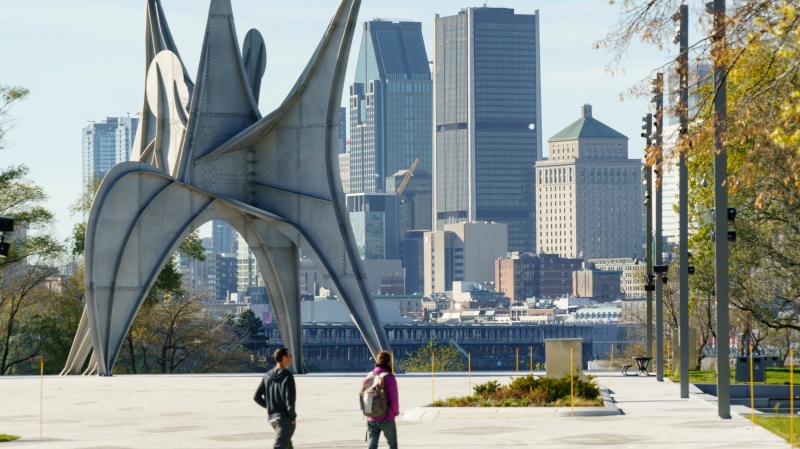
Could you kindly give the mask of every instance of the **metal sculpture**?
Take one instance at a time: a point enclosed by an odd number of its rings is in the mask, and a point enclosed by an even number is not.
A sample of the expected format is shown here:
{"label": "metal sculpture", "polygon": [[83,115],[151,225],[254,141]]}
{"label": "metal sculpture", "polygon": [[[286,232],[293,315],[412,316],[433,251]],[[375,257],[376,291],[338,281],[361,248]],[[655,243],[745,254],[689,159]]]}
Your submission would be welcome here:
{"label": "metal sculpture", "polygon": [[147,0],[146,51],[146,85],[142,115],[129,162],[117,165],[105,176],[92,206],[86,230],[85,271],[87,304],[63,374],[79,374],[92,348],[92,358],[85,373],[109,376],[125,336],[150,287],[171,255],[191,232],[210,220],[226,220],[244,237],[259,264],[285,346],[294,353],[294,371],[306,373],[302,358],[298,266],[298,249],[302,249],[334,285],[373,354],[390,347],[372,299],[364,285],[364,274],[349,224],[338,168],[337,131],[343,79],[361,0],[342,0],[315,53],[282,105],[264,118],[256,106],[266,63],[265,44],[258,30],[249,30],[239,52],[230,0],[211,0],[196,85],[191,81],[172,38],[159,0]]}

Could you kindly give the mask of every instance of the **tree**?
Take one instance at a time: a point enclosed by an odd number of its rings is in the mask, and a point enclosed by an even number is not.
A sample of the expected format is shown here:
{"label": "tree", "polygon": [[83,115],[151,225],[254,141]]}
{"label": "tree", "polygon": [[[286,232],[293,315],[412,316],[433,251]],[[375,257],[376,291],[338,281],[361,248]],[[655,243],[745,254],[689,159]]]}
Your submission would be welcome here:
{"label": "tree", "polygon": [[[776,143],[768,131],[778,118],[772,105],[782,102],[783,93],[768,90],[760,96],[761,103],[747,103],[755,86],[783,71],[774,58],[775,49],[765,42],[751,45],[741,54],[736,67],[728,72],[729,102],[751,110],[749,115],[737,114],[727,135],[729,207],[737,208],[736,226],[737,242],[729,246],[730,303],[742,312],[735,321],[739,326],[734,330],[746,341],[755,343],[769,336],[769,329],[800,329],[800,266],[797,262],[800,258],[800,194],[791,160],[798,151]],[[703,187],[701,181],[713,172],[713,123],[709,104],[697,113],[696,126],[689,131],[694,146],[689,156],[689,200],[690,220],[696,224],[696,230],[690,240],[690,250],[694,255],[696,273],[690,281],[693,298],[706,296],[711,312],[715,283],[713,269],[714,251],[712,236],[711,210],[713,206],[713,190]],[[745,351],[748,345],[743,345],[739,351]]]}
{"label": "tree", "polygon": [[[57,272],[58,257],[63,253],[63,246],[50,234],[49,229],[54,221],[52,213],[42,206],[47,197],[43,189],[27,178],[29,171],[25,165],[0,169],[0,215],[13,217],[15,221],[15,232],[10,238],[10,248],[8,256],[0,261],[0,375],[17,372],[23,364],[39,356],[46,343],[46,336],[42,334],[46,329],[47,315],[42,313],[49,295],[42,287]],[[28,91],[22,88],[0,86],[0,148],[5,147],[5,136],[12,123],[8,112],[12,104],[27,97]]]}
{"label": "tree", "polygon": [[[782,182],[800,190],[800,154],[795,150],[800,140],[800,82],[797,60],[800,42],[796,37],[800,27],[800,16],[797,11],[800,0],[743,0],[728,3],[726,21],[726,48],[715,51],[715,56],[725,64],[729,90],[734,77],[739,76],[738,95],[728,95],[728,134],[725,138],[727,145],[746,145],[749,152],[771,159],[776,151],[781,152],[783,164],[786,168]],[[628,47],[637,39],[661,50],[672,37],[675,25],[671,18],[683,1],[673,0],[621,0],[617,2],[621,9],[620,20],[604,39],[595,43],[596,47],[609,49],[614,56],[608,68],[613,72],[620,70]],[[690,52],[693,59],[709,61],[712,48],[712,16],[703,12],[706,0],[691,2],[691,15],[698,18],[704,33],[692,43]],[[758,158],[751,157],[741,161],[740,169],[730,178],[732,189],[738,185],[753,186],[761,184],[759,175],[763,168]],[[696,151],[707,133],[690,133],[678,149],[687,154]],[[632,96],[647,96],[647,87],[644,80],[627,91]],[[713,88],[704,90],[701,105],[709,105],[717,92]],[[703,126],[708,130],[707,116],[698,115],[689,127]],[[760,186],[759,196],[770,197],[774,184]],[[709,79],[701,79],[689,89],[698,90]],[[655,149],[649,163],[654,162],[659,149]],[[653,68],[664,71],[665,67]]]}
{"label": "tree", "polygon": [[[83,268],[79,267],[71,276],[61,275],[52,280],[57,281],[57,288],[43,292],[43,302],[40,307],[41,313],[41,330],[43,337],[43,344],[41,353],[45,360],[45,374],[58,374],[64,367],[70,352],[76,330],[86,304],[84,282]],[[37,370],[30,374],[36,374]],[[39,368],[34,366],[34,370]]]}
{"label": "tree", "polygon": [[4,86],[0,85],[0,149],[5,149],[5,136],[12,126],[13,121],[9,112],[14,103],[21,101],[27,98],[29,94],[29,90],[18,86],[14,87]]}
{"label": "tree", "polygon": [[169,297],[143,308],[135,319],[129,335],[138,355],[135,359],[130,358],[130,354],[121,354],[115,369],[115,373],[133,372],[150,373],[209,372],[232,372],[252,369],[253,359],[244,349],[241,340],[224,320],[215,320],[206,310],[203,297],[197,294],[188,294]]}
{"label": "tree", "polygon": [[37,312],[44,300],[38,287],[42,285],[46,279],[56,274],[58,270],[45,266],[27,268],[24,274],[3,278],[3,284],[0,288],[3,296],[7,297],[0,313],[1,322],[0,327],[0,333],[2,337],[0,359],[0,375],[10,374],[15,366],[30,361],[40,355],[43,344],[43,339],[40,316]]}
{"label": "tree", "polygon": [[264,329],[262,320],[258,318],[252,310],[248,309],[241,313],[235,328],[238,334],[245,342],[245,347],[252,351],[257,352],[267,347],[267,338]]}
{"label": "tree", "polygon": [[[728,156],[728,206],[737,209],[737,242],[729,247],[730,303],[742,313],[735,313],[733,331],[756,345],[773,330],[798,330],[800,314],[800,264],[800,209],[800,153],[796,150],[800,139],[800,82],[797,59],[800,42],[797,38],[800,22],[797,12],[798,0],[771,1],[744,0],[728,5],[726,25],[726,48],[715,49],[714,56],[726,66],[728,116],[727,131],[722,137]],[[696,226],[689,243],[697,270],[690,283],[693,310],[707,317],[704,323],[713,338],[714,288],[712,230],[710,210],[713,206],[712,190],[702,188],[701,179],[709,180],[712,172],[714,126],[711,101],[716,94],[714,84],[703,78],[689,88],[703,97],[678,150],[687,156],[689,164],[689,218]],[[660,49],[672,35],[672,17],[680,2],[667,0],[621,0],[622,14],[618,25],[597,45],[611,49],[615,56],[610,68],[617,67],[629,45],[637,38]],[[701,12],[705,2],[697,2],[694,12],[707,32],[691,47],[691,57],[709,61],[712,40],[707,38],[712,16]],[[647,163],[654,164],[659,149],[653,148]],[[644,94],[641,84],[628,91],[633,95]]]}
{"label": "tree", "polygon": [[463,355],[451,344],[446,345],[438,344],[435,337],[430,339],[428,343],[419,349],[408,358],[399,362],[399,364],[405,371],[409,372],[430,371],[433,357],[434,370],[438,371],[460,371],[466,368]]}

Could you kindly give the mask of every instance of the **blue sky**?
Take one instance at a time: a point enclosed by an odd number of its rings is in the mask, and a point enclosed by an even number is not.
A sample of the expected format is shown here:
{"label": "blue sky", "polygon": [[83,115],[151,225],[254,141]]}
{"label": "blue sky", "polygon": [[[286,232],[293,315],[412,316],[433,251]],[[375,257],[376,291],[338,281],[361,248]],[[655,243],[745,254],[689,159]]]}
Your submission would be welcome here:
{"label": "blue sky", "polygon": [[[71,217],[67,209],[81,193],[81,130],[89,121],[136,112],[141,106],[144,81],[144,0],[0,0],[0,85],[21,85],[31,90],[31,97],[11,110],[17,122],[7,137],[8,148],[0,154],[0,165],[27,163],[33,179],[45,188],[50,197],[48,205],[59,220],[55,232],[66,239],[74,222],[82,217]],[[578,118],[580,105],[591,103],[596,118],[629,137],[630,157],[641,157],[644,144],[640,134],[640,119],[647,109],[647,99],[621,100],[619,94],[676,55],[673,47],[663,51],[635,46],[624,61],[625,73],[613,77],[604,70],[612,55],[592,48],[592,42],[603,37],[618,18],[620,6],[609,6],[604,0],[549,0],[537,1],[505,0],[488,2],[489,6],[514,8],[518,14],[540,11],[542,82],[543,131],[544,141]],[[338,4],[337,0],[232,0],[240,42],[249,29],[258,28],[266,40],[268,60],[259,103],[264,116],[279,104],[302,71]],[[359,22],[376,18],[420,20],[431,60],[433,14],[451,15],[468,6],[480,6],[484,3],[461,0],[406,0],[398,2],[363,0]],[[195,77],[209,2],[204,0],[162,0],[167,19],[189,73]],[[361,30],[358,26],[345,84],[352,82]]]}

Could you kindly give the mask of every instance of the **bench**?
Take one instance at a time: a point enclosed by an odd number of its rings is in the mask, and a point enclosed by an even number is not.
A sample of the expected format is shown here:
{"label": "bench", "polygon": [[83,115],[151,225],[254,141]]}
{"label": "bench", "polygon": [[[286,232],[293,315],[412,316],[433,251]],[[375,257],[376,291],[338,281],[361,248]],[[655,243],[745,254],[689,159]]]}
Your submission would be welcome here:
{"label": "bench", "polygon": [[633,366],[629,364],[625,364],[624,366],[623,364],[622,373],[623,375],[628,376],[627,370]]}

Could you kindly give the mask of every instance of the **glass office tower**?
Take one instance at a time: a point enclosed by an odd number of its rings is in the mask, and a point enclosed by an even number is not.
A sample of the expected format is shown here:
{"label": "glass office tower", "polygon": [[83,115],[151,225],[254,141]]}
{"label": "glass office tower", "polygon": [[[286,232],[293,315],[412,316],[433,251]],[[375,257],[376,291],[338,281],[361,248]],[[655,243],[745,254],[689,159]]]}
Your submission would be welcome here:
{"label": "glass office tower", "polygon": [[539,45],[539,14],[515,14],[513,9],[503,8],[480,7],[463,9],[458,15],[435,18],[434,87],[434,211],[437,230],[450,223],[481,221],[508,223],[508,251],[535,251],[535,188],[534,163],[542,157],[541,120],[541,87]]}
{"label": "glass office tower", "polygon": [[397,22],[378,19],[365,23],[356,71],[355,81],[350,87],[350,193],[385,193],[387,177],[410,167],[415,159],[420,159],[417,169],[431,171],[432,137],[432,84],[427,54],[424,46],[420,23],[403,21]]}
{"label": "glass office tower", "polygon": [[96,179],[102,179],[111,168],[118,163],[128,160],[139,119],[128,117],[108,117],[104,120],[93,122],[82,129],[82,178],[84,191],[88,184]]}

